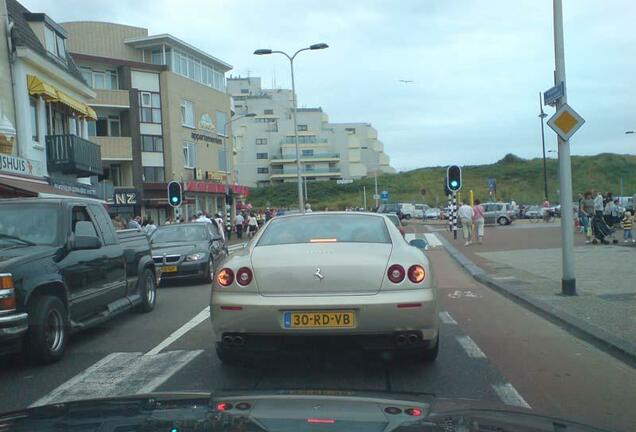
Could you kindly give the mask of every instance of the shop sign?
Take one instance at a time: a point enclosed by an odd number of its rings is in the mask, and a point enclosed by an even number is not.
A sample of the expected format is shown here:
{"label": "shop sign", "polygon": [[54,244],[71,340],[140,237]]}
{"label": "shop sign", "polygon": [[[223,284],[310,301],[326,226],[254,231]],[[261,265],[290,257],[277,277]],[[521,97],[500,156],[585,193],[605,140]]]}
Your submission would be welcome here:
{"label": "shop sign", "polygon": [[43,167],[41,162],[5,154],[0,154],[0,172],[16,174],[39,177],[44,177],[44,172]]}
{"label": "shop sign", "polygon": [[93,197],[97,197],[96,187],[93,185],[87,184],[66,180],[53,178],[49,178],[48,181],[50,185],[56,188],[64,191],[86,196]]}
{"label": "shop sign", "polygon": [[198,130],[191,133],[191,138],[196,141],[203,141],[211,143],[222,144],[222,140],[217,137],[211,135],[216,135],[216,128],[213,122],[212,117],[207,113],[203,113],[198,124]]}
{"label": "shop sign", "polygon": [[137,189],[122,189],[118,188],[114,190],[113,199],[113,205],[117,206],[121,206],[136,205],[137,203]]}

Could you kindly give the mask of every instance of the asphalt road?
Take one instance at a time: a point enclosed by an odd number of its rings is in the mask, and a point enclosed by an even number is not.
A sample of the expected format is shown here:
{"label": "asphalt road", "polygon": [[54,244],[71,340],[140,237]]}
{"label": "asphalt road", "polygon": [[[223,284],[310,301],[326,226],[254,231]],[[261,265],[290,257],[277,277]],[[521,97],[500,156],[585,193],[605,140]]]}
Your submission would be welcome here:
{"label": "asphalt road", "polygon": [[[355,353],[325,352],[316,347],[307,357],[282,356],[248,368],[221,365],[214,353],[210,323],[205,309],[209,298],[209,287],[205,285],[172,285],[160,288],[156,310],[149,314],[127,313],[105,326],[75,336],[65,358],[57,364],[41,367],[24,365],[19,357],[1,359],[0,367],[0,411],[19,409],[33,404],[152,391],[208,391],[223,389],[354,389],[426,392],[442,397],[479,399],[519,406],[529,406],[535,411],[620,431],[634,430],[636,415],[633,409],[636,398],[636,370],[595,348],[476,282],[456,265],[440,245],[428,252],[438,279],[441,303],[441,350],[437,361],[431,365],[412,365],[388,362],[378,357],[370,357]],[[407,227],[410,232],[425,232],[425,226],[413,222]]]}

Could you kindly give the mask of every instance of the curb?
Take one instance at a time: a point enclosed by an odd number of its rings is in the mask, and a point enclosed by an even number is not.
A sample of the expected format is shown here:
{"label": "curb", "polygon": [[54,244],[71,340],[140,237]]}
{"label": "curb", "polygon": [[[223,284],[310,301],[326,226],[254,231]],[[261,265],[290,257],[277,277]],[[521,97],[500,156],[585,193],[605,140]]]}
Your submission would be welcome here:
{"label": "curb", "polygon": [[587,322],[568,312],[554,307],[548,303],[525,293],[522,288],[511,286],[501,281],[497,281],[492,278],[480,267],[475,264],[449,242],[445,237],[440,235],[438,237],[451,256],[477,281],[481,283],[554,323],[574,335],[622,361],[636,367],[636,346],[630,342],[622,340],[603,329]]}

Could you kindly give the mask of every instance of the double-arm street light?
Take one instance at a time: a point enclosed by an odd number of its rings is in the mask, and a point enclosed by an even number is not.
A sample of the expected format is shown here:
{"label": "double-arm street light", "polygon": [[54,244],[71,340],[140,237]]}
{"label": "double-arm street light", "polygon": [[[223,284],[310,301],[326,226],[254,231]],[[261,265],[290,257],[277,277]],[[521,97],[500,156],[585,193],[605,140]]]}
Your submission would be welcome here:
{"label": "double-arm street light", "polygon": [[296,113],[297,109],[297,100],[295,88],[294,71],[294,59],[301,51],[327,49],[328,45],[324,43],[319,43],[298,50],[291,56],[283,51],[267,49],[259,49],[253,52],[256,55],[283,54],[290,61],[291,77],[293,104],[293,122],[295,142],[296,151],[297,173],[298,194],[299,208],[303,214],[305,211],[303,196],[303,184],[301,176],[301,164],[298,138],[297,121]]}

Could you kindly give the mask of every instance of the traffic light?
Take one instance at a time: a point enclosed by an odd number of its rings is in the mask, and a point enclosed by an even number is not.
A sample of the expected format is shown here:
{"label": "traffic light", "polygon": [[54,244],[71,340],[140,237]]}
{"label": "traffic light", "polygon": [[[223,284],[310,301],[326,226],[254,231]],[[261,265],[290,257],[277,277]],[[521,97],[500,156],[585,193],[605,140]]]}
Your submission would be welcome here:
{"label": "traffic light", "polygon": [[462,175],[460,167],[456,165],[448,166],[447,173],[447,188],[452,192],[456,192],[460,190],[462,186]]}
{"label": "traffic light", "polygon": [[167,187],[168,199],[169,204],[173,207],[179,207],[182,203],[182,188],[180,183],[175,181],[169,182]]}

